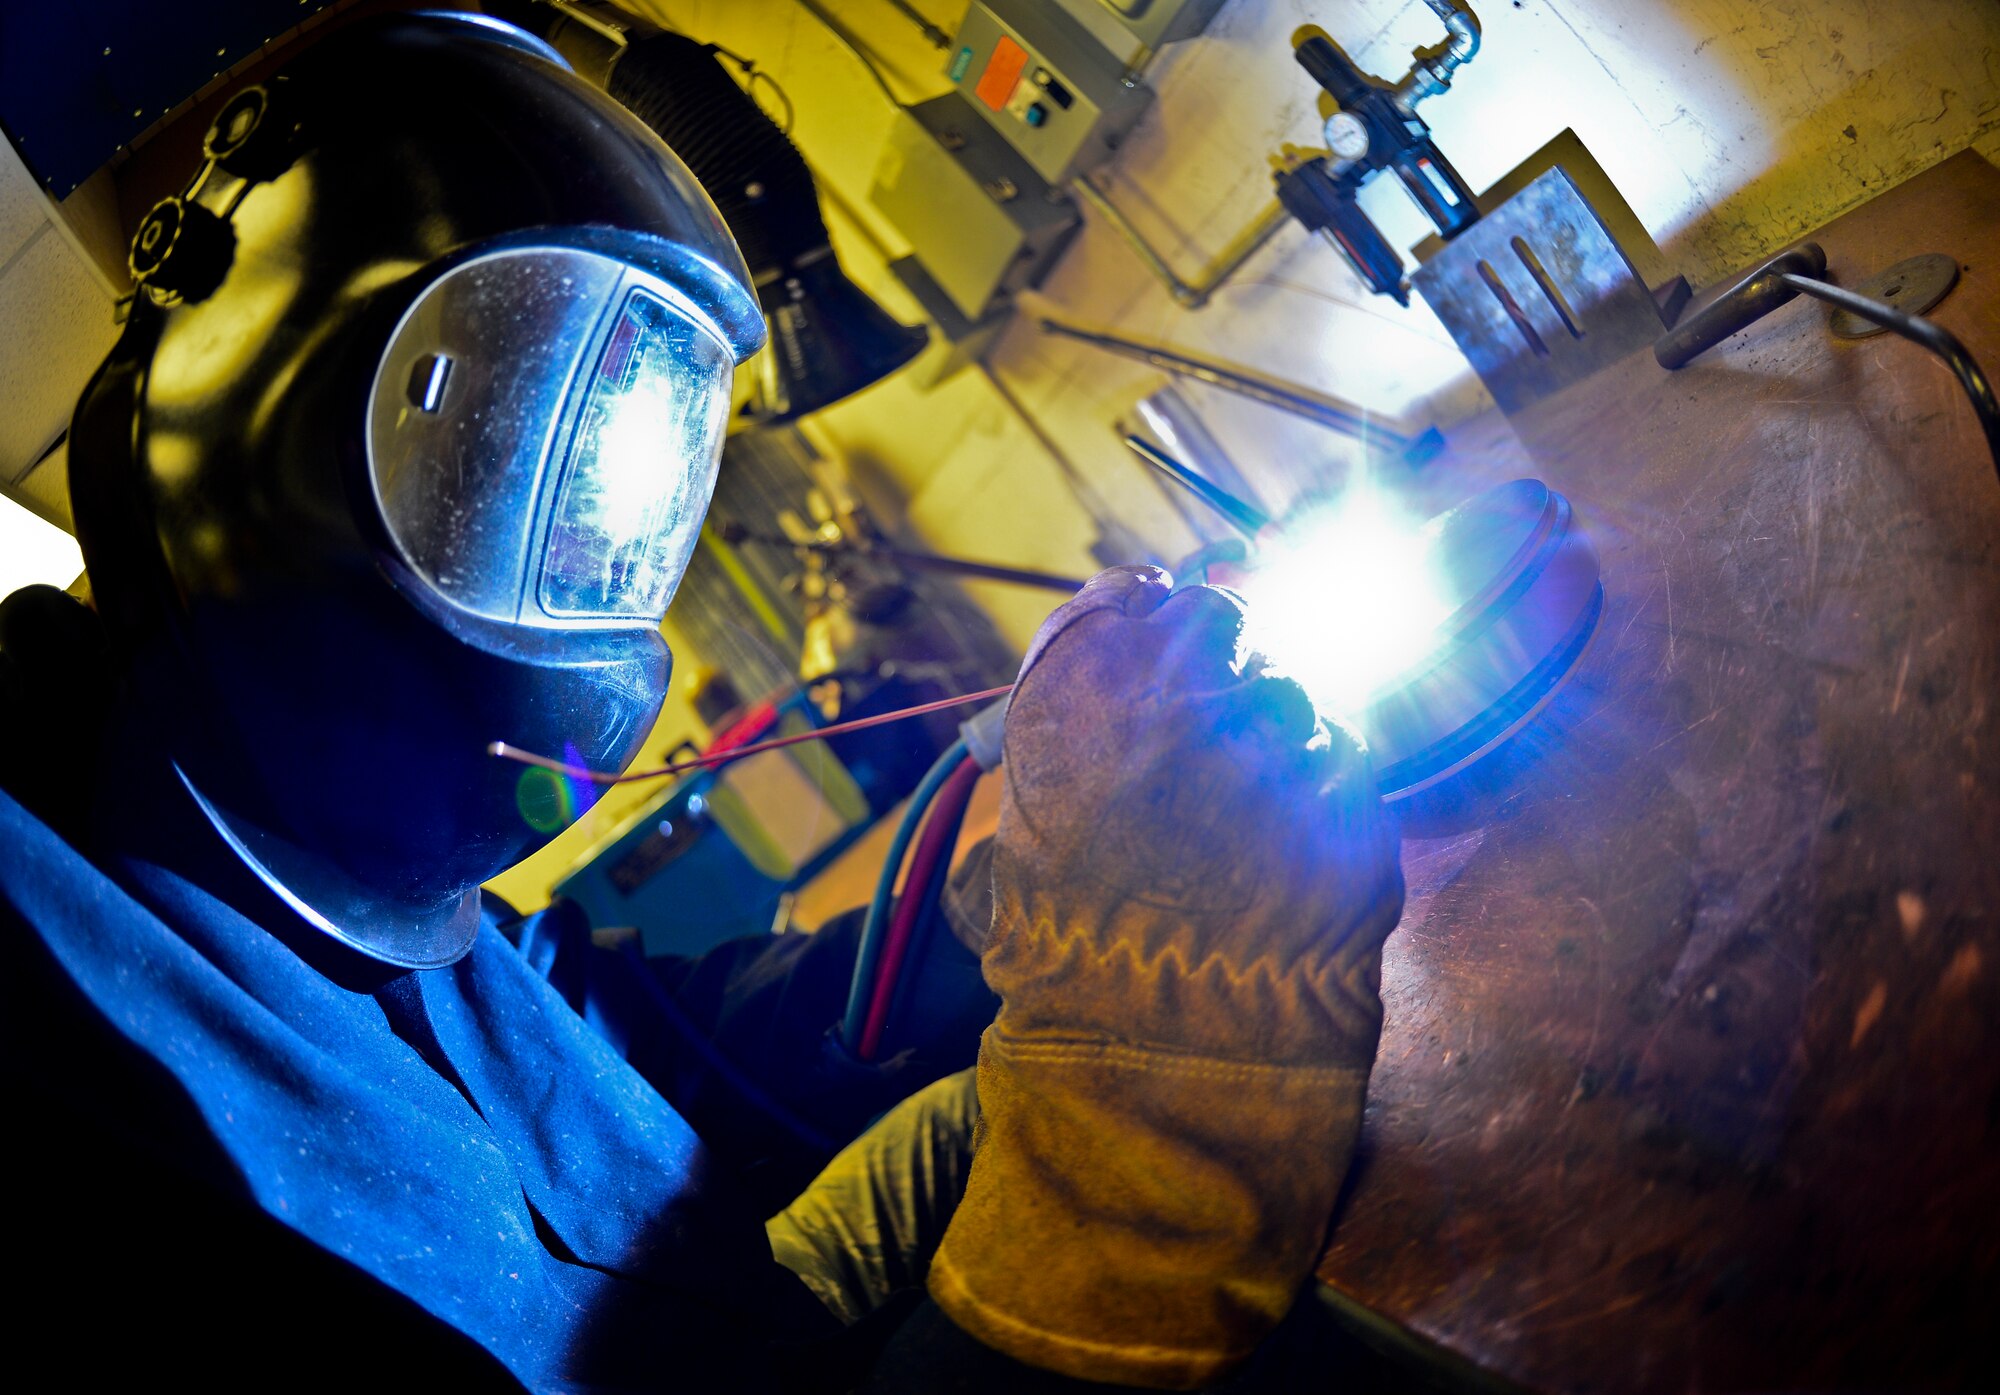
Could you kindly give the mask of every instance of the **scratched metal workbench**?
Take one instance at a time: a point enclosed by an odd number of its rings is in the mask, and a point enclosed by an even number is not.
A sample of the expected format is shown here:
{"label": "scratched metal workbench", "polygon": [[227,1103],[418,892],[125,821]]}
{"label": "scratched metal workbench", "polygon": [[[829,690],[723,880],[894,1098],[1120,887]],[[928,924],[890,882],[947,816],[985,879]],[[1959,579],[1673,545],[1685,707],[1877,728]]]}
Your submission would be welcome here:
{"label": "scratched metal workbench", "polygon": [[[1936,358],[1893,335],[1834,342],[1822,307],[1802,298],[1673,375],[1642,351],[1510,421],[1472,424],[1427,473],[1443,504],[1495,481],[1533,473],[1569,495],[1600,551],[1608,606],[1575,678],[1492,769],[1405,807],[1408,910],[1384,957],[1386,1023],[1358,1166],[1320,1273],[1338,1291],[1489,1372],[1531,1387],[1568,1391],[1925,1388],[1978,1379],[2000,1304],[2000,482],[1962,391]],[[1956,255],[1963,279],[1932,315],[2000,372],[2000,172],[1967,153],[1888,192],[1818,232],[1833,278],[1849,284],[1919,251]]]}

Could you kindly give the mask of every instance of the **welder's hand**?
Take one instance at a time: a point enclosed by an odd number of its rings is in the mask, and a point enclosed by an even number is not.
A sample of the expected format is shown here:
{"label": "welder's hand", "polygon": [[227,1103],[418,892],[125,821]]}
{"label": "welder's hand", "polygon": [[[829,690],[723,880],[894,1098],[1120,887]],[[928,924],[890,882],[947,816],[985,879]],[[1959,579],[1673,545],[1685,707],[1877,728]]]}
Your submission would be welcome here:
{"label": "welder's hand", "polygon": [[1169,597],[1169,579],[1153,568],[1119,568],[1101,575],[1045,623],[1030,649],[1006,722],[1007,781],[994,857],[995,909],[983,970],[1004,1004],[983,1039],[977,1074],[983,1122],[968,1189],[930,1274],[931,1294],[961,1328],[1018,1359],[1085,1379],[1174,1389],[1212,1382],[1279,1321],[1314,1267],[1355,1140],[1380,1027],[1379,947],[1400,916],[1403,882],[1365,753],[1348,731],[1319,722],[1302,691],[1238,651],[1242,608],[1228,593],[1200,587]]}

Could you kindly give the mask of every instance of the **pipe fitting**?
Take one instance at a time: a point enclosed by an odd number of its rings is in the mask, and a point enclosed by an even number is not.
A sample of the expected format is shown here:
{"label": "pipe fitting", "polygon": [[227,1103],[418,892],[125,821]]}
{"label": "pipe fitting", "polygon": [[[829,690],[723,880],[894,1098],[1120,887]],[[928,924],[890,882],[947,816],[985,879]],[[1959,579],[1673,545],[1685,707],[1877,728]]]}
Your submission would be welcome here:
{"label": "pipe fitting", "polygon": [[1425,0],[1429,7],[1443,22],[1447,35],[1444,45],[1437,49],[1419,49],[1414,53],[1411,70],[1395,87],[1395,99],[1407,110],[1412,110],[1419,102],[1448,90],[1458,69],[1472,61],[1481,47],[1482,30],[1476,15],[1460,0]]}

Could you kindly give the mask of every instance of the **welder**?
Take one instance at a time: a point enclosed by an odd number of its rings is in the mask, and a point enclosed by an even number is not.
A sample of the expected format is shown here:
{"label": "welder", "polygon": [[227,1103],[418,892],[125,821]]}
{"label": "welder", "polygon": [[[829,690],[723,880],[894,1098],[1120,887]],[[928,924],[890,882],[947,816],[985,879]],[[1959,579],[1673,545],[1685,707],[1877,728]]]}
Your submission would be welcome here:
{"label": "welder", "polygon": [[[188,185],[141,224],[129,322],[75,412],[70,487],[94,608],[43,588],[0,607],[0,899],[17,1351],[62,1364],[68,1384],[186,1374],[210,1386],[446,1383],[680,1389],[1200,1387],[1227,1376],[1280,1320],[1311,1273],[1355,1137],[1379,1023],[1378,948],[1400,913],[1401,881],[1363,750],[1242,648],[1240,603],[1140,568],[1109,572],[1048,620],[1028,653],[1006,726],[1007,786],[981,952],[1001,1009],[980,1046],[975,1098],[950,1080],[891,1110],[768,1228],[684,1119],[495,927],[479,886],[535,845],[494,738],[616,769],[633,759],[662,702],[670,659],[658,631],[713,488],[733,368],[761,343],[758,305],[730,236],[685,168],[648,131],[531,37],[486,19],[432,15],[361,21],[224,106]],[[935,1143],[970,1166],[927,1170],[909,1155]]]}

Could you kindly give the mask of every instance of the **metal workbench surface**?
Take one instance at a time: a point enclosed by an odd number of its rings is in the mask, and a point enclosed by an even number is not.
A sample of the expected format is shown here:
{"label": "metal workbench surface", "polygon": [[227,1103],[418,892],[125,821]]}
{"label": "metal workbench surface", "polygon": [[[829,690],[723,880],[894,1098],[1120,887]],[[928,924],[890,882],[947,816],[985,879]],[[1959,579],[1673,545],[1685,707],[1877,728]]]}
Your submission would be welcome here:
{"label": "metal workbench surface", "polygon": [[[1672,375],[1643,350],[1515,419],[1474,424],[1426,474],[1440,504],[1519,474],[1538,475],[1570,497],[1601,554],[1608,606],[1575,678],[1493,766],[1404,806],[1409,908],[1384,957],[1386,1023],[1358,1166],[1320,1273],[1336,1289],[1503,1378],[1564,1391],[1921,1388],[1966,1380],[2000,1301],[2000,547],[2000,482],[1968,403],[1938,360],[1894,335],[1834,342],[1822,307],[1801,299]],[[1963,280],[1933,313],[1990,371],[2000,370],[2000,172],[1967,153],[1885,193],[1817,233],[1834,279],[1849,284],[1919,251],[1956,255]]]}

